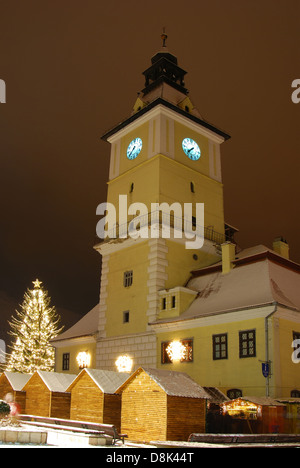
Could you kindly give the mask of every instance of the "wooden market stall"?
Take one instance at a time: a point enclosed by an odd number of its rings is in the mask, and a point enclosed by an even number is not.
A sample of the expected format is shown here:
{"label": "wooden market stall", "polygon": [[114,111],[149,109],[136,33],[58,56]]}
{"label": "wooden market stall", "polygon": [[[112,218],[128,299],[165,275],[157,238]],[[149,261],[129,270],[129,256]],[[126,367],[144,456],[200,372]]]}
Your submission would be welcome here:
{"label": "wooden market stall", "polygon": [[25,410],[26,414],[30,414],[38,416],[51,417],[66,419],[70,418],[70,409],[71,395],[66,390],[70,383],[75,379],[76,375],[42,371],[36,371],[31,377],[25,385],[23,389],[26,393],[26,403]]}
{"label": "wooden market stall", "polygon": [[285,398],[281,397],[283,398],[278,398],[277,401],[286,405],[286,410],[285,431],[286,433],[295,434],[300,434],[300,398]]}
{"label": "wooden market stall", "polygon": [[26,384],[31,377],[31,374],[20,373],[16,372],[10,372],[6,371],[1,374],[0,379],[0,399],[4,399],[8,394],[12,394],[12,400],[19,404],[20,406],[21,413],[25,411],[26,398],[26,394],[23,390],[24,385]]}
{"label": "wooden market stall", "polygon": [[223,415],[231,417],[231,431],[229,428],[229,432],[238,433],[259,433],[263,434],[274,433],[281,433],[285,432],[285,422],[286,406],[283,404],[269,397],[258,397],[254,396],[249,397],[245,396],[222,403]]}
{"label": "wooden market stall", "polygon": [[191,432],[205,432],[206,404],[210,397],[203,389],[186,374],[182,373],[157,369],[138,368],[116,392],[122,394],[121,432],[128,434],[128,438],[135,441],[170,440],[187,440]]}
{"label": "wooden market stall", "polygon": [[128,377],[128,373],[121,373],[112,371],[84,368],[66,390],[71,393],[71,404],[70,419],[115,425],[120,432],[121,412],[121,394],[115,394],[116,389],[121,386]]}

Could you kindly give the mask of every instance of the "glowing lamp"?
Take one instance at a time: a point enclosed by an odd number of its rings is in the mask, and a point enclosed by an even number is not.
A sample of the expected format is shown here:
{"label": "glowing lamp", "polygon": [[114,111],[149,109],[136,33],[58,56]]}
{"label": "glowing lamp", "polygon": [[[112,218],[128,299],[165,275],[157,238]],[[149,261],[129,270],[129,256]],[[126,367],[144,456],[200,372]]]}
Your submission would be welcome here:
{"label": "glowing lamp", "polygon": [[172,362],[177,362],[184,358],[186,350],[185,346],[179,341],[175,340],[170,343],[166,349],[168,356]]}
{"label": "glowing lamp", "polygon": [[115,362],[115,364],[118,370],[118,372],[131,372],[132,367],[133,365],[133,361],[130,357],[126,355],[121,355],[123,356],[119,356],[118,358]]}
{"label": "glowing lamp", "polygon": [[84,351],[85,352],[81,352],[77,355],[76,359],[80,369],[82,369],[90,366],[91,357],[89,353]]}

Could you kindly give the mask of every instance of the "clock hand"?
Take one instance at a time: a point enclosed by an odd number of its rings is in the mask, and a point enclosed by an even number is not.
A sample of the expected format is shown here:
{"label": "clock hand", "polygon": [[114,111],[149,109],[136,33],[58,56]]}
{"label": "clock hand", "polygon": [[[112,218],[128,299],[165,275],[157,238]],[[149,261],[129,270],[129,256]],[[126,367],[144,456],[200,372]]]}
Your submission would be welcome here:
{"label": "clock hand", "polygon": [[195,148],[193,147],[189,149],[188,152],[189,152]]}
{"label": "clock hand", "polygon": [[134,146],[131,151],[129,155],[130,157],[132,153],[136,146]]}

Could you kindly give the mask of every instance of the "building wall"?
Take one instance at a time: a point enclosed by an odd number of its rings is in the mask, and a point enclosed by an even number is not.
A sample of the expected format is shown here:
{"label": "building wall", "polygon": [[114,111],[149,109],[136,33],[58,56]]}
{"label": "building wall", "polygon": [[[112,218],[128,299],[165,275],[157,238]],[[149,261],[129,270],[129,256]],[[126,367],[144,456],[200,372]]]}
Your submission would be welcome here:
{"label": "building wall", "polygon": [[71,402],[70,419],[94,422],[103,423],[103,406],[104,398],[103,393],[87,373],[84,372],[74,384],[71,389]]}
{"label": "building wall", "polygon": [[289,397],[291,391],[296,389],[300,391],[300,363],[294,363],[292,359],[292,354],[294,350],[292,346],[293,338],[293,332],[300,333],[300,321],[296,322],[290,313],[289,320],[285,318],[280,318],[276,319],[275,324],[277,330],[278,342],[278,348],[277,365],[275,370],[278,375],[277,384],[278,389],[277,392],[276,397]]}
{"label": "building wall", "polygon": [[67,392],[51,392],[51,410],[50,417],[66,419],[70,419],[71,394]]}
{"label": "building wall", "polygon": [[10,392],[13,396],[13,399],[19,404],[21,408],[21,412],[25,412],[26,400],[26,393],[23,391],[15,391],[12,387],[4,373],[0,376],[0,400],[4,400],[6,395]]}
{"label": "building wall", "polygon": [[[139,214],[125,215],[130,205],[137,202],[144,203],[151,214],[151,203],[173,202],[192,203],[195,217],[195,203],[204,203],[204,225],[224,234],[223,187],[221,181],[220,158],[220,138],[196,124],[163,107],[158,107],[121,130],[110,138],[111,154],[107,201],[116,207],[116,236],[120,236],[119,226],[126,227],[126,223]],[[153,239],[149,230],[149,239],[117,239],[113,242],[104,242],[95,247],[103,257],[102,269],[96,367],[106,369],[114,369],[114,363],[119,354],[128,354],[133,357],[135,366],[156,364],[156,340],[151,331],[149,324],[157,319],[160,309],[159,290],[185,285],[192,269],[208,265],[220,259],[213,244],[208,244],[204,250],[197,249],[191,250],[185,248],[185,238],[180,241],[161,238]],[[195,139],[201,148],[201,158],[197,161],[192,161],[182,151],[182,140],[187,137]],[[141,152],[136,159],[130,160],[126,157],[127,147],[132,140],[137,137],[142,139],[143,144]],[[124,272],[133,270],[133,284],[124,288]],[[127,195],[127,205],[119,210],[119,195]],[[124,320],[124,312],[129,312],[129,320]],[[108,230],[115,226],[105,226]],[[190,189],[193,182],[194,191]]]}
{"label": "building wall", "polygon": [[4,373],[1,375],[0,376],[0,400],[3,400],[6,394],[9,393],[13,393],[13,389],[11,386]]}
{"label": "building wall", "polygon": [[97,368],[107,370],[116,370],[115,362],[120,355],[129,355],[133,360],[134,364],[134,368],[141,366],[156,367],[157,358],[156,357],[156,335],[152,332],[147,332],[134,335],[118,336],[111,338],[100,339],[97,344]]}
{"label": "building wall", "polygon": [[206,423],[206,400],[198,398],[178,397],[167,395],[167,440],[171,440],[186,441],[191,433],[205,433]]}
{"label": "building wall", "polygon": [[[66,342],[66,345],[61,347],[56,345],[56,349],[55,350],[56,354],[55,361],[55,372],[65,373],[72,374],[76,374],[80,371],[78,363],[76,359],[77,355],[81,352],[87,352],[91,357],[91,362],[89,367],[96,368],[96,341],[84,343],[85,342],[80,341],[76,344],[72,344],[73,340],[70,340],[70,343]],[[69,370],[63,370],[63,355],[69,352]]]}
{"label": "building wall", "polygon": [[24,388],[26,392],[26,414],[33,414],[31,415],[50,417],[51,399],[51,393],[38,374],[33,375]]}
{"label": "building wall", "polygon": [[121,430],[121,395],[119,394],[104,394],[104,403],[103,418],[103,422],[106,424],[110,424],[115,425],[118,431],[120,432]]}
{"label": "building wall", "polygon": [[122,395],[121,433],[127,433],[130,440],[142,441],[161,440],[166,440],[167,416],[167,396],[160,386],[153,381],[143,370],[123,388]]}
{"label": "building wall", "polygon": [[[148,240],[110,254],[108,265],[107,303],[105,333],[106,337],[144,332],[147,328],[147,301],[148,287],[147,287],[148,273],[147,268],[149,251]],[[133,280],[132,285],[128,287],[124,287],[124,272],[133,270]],[[124,323],[124,312],[129,310],[129,321]]]}
{"label": "building wall", "polygon": [[[250,320],[232,321],[220,323],[215,323],[205,326],[205,319],[202,326],[191,328],[176,330],[176,329],[158,334],[157,349],[157,357],[158,355],[157,367],[163,369],[184,372],[191,376],[199,385],[217,387],[226,394],[226,391],[232,388],[242,389],[244,395],[265,395],[265,379],[262,374],[260,361],[265,359],[265,339],[264,318],[258,318]],[[166,364],[161,364],[161,343],[165,341],[169,341],[176,340],[193,339],[193,362],[181,362]],[[239,358],[239,331],[255,329],[256,333],[256,357]],[[227,333],[228,345],[228,359],[214,360],[213,355],[212,336],[218,334]]]}

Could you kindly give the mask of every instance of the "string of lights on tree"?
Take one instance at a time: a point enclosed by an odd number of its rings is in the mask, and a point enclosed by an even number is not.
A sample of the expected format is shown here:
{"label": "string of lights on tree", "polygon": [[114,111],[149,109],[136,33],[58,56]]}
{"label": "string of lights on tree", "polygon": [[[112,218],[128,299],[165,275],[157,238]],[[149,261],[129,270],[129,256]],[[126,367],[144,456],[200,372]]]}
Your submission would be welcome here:
{"label": "string of lights on tree", "polygon": [[60,317],[57,315],[55,307],[50,306],[51,299],[41,285],[43,283],[37,279],[33,281],[34,289],[28,289],[25,293],[23,302],[20,311],[16,311],[17,317],[13,317],[10,323],[11,329],[10,334],[15,340],[12,351],[9,355],[6,370],[13,372],[32,373],[37,370],[50,371],[54,371],[55,357],[54,348],[50,345],[50,340],[57,336],[61,332],[62,328],[58,328]]}

